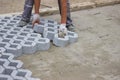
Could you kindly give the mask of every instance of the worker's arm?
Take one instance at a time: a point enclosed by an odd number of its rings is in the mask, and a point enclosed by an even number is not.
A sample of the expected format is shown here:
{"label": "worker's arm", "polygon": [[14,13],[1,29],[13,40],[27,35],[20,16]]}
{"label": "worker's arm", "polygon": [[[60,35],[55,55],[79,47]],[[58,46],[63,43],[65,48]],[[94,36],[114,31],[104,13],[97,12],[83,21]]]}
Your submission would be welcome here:
{"label": "worker's arm", "polygon": [[67,33],[66,23],[67,19],[67,0],[60,0],[61,2],[60,1],[61,9],[61,24],[59,28],[58,35],[60,37],[65,37]]}
{"label": "worker's arm", "polygon": [[39,12],[41,0],[34,0],[35,8],[35,14],[39,14]]}
{"label": "worker's arm", "polygon": [[61,0],[61,24],[66,24],[67,18],[67,0]]}
{"label": "worker's arm", "polygon": [[34,0],[35,10],[35,12],[33,16],[33,22],[32,20],[33,27],[35,23],[40,23],[40,17],[39,13],[41,12],[39,12],[41,0]]}

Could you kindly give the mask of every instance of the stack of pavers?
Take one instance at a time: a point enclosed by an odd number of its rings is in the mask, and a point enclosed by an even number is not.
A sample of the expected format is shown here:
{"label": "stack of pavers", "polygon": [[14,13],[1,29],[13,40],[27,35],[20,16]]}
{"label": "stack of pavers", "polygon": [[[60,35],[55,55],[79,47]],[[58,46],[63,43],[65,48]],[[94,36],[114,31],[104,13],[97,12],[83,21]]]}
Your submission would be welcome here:
{"label": "stack of pavers", "polygon": [[28,70],[23,69],[21,68],[23,63],[20,61],[15,59],[14,57],[17,57],[22,55],[23,54],[32,54],[36,52],[37,51],[41,51],[48,50],[50,47],[50,42],[54,42],[52,43],[57,46],[63,47],[71,43],[77,42],[78,36],[75,32],[72,32],[68,31],[68,34],[64,37],[66,38],[59,38],[57,32],[58,34],[58,29],[59,25],[56,21],[44,19],[41,19],[41,20],[40,24],[36,24],[33,28],[31,23],[23,27],[17,27],[17,25],[21,19],[21,15],[13,15],[15,16],[0,17],[0,80],[40,80],[31,77],[32,74],[33,73]]}

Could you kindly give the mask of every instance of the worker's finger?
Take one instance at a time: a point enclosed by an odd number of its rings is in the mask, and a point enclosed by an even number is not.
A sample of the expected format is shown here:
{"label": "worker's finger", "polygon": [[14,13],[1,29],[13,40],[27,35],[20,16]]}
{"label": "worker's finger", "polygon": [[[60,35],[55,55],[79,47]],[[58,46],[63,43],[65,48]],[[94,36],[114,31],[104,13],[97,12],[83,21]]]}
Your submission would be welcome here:
{"label": "worker's finger", "polygon": [[32,24],[33,28],[36,23],[39,24],[40,22],[41,21],[36,21],[32,22]]}

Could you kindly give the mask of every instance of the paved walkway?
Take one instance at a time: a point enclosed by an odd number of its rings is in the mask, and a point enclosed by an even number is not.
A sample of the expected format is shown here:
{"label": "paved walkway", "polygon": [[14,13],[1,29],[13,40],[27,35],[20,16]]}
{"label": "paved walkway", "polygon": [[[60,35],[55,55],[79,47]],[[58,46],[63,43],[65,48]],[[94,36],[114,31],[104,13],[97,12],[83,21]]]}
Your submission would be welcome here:
{"label": "paved walkway", "polygon": [[[36,54],[32,55],[25,55],[21,57],[17,58],[24,62],[24,67],[30,69],[33,73],[35,77],[39,77],[43,80],[120,80],[120,32],[120,4],[117,5],[109,6],[93,9],[80,11],[74,12],[72,13],[72,17],[77,30],[76,31],[79,35],[79,39],[77,43],[68,46],[64,48],[57,47],[53,46],[48,51],[42,52],[37,52]],[[46,18],[54,19],[55,20],[60,21],[60,16],[58,15],[55,15],[51,16],[47,16]]]}

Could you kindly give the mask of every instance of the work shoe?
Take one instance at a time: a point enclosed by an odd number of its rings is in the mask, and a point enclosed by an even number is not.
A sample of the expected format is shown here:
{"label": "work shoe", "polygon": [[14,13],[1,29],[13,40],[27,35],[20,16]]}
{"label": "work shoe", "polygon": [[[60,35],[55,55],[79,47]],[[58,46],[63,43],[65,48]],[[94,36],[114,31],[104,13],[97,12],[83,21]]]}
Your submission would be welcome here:
{"label": "work shoe", "polygon": [[68,26],[67,25],[67,29],[70,31],[75,32],[75,28],[73,24],[72,24]]}
{"label": "work shoe", "polygon": [[21,20],[18,24],[17,26],[20,27],[22,27],[28,24],[28,22],[24,20]]}

